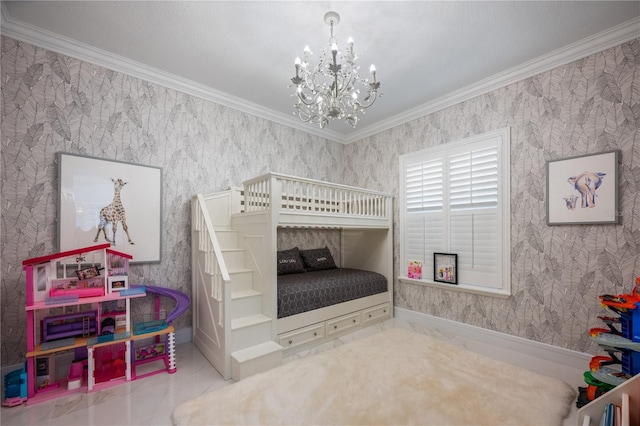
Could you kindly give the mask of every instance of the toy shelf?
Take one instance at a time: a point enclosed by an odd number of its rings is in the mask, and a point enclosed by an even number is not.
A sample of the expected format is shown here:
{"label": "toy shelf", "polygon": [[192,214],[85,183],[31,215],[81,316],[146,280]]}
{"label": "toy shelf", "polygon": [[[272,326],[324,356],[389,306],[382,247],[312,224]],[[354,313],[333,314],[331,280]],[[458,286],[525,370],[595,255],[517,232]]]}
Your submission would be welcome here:
{"label": "toy shelf", "polygon": [[151,337],[162,335],[175,332],[173,325],[170,325],[165,328],[151,332],[146,334],[142,334],[138,335],[134,334],[131,336],[129,340],[135,341],[140,340],[147,339]]}
{"label": "toy shelf", "polygon": [[31,305],[26,306],[26,311],[31,311],[55,308],[56,307],[75,306],[81,304],[88,304],[105,302],[117,300],[123,300],[129,298],[145,297],[147,293],[140,293],[123,296],[116,292],[115,292],[101,296],[97,296],[81,298],[74,300],[63,301],[59,303],[48,304],[45,302],[35,302]]}
{"label": "toy shelf", "polygon": [[629,422],[627,425],[640,425],[640,375],[637,375],[592,401],[578,410],[577,417],[577,426],[581,426],[586,425],[595,426],[599,425],[606,405],[610,403],[617,405],[621,405],[623,400],[623,393],[629,396]]}
{"label": "toy shelf", "polygon": [[44,391],[38,390],[33,396],[29,397],[28,403],[29,405],[46,401],[68,395],[80,393],[87,393],[88,389],[87,384],[84,384],[79,387],[75,389],[69,390],[67,385],[68,385],[67,379],[61,378],[63,379],[58,380],[59,386],[54,389]]}

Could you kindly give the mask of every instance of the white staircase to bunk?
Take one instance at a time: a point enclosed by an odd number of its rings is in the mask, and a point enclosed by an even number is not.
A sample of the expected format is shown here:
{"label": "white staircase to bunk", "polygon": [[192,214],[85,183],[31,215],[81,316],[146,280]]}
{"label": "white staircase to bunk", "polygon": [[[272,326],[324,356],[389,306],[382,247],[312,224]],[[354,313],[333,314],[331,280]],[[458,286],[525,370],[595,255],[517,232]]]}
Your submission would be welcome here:
{"label": "white staircase to bunk", "polygon": [[192,271],[193,295],[194,343],[226,380],[231,378],[237,381],[256,373],[267,370],[282,363],[282,347],[273,341],[275,319],[263,313],[263,294],[254,288],[254,270],[247,268],[247,250],[238,248],[238,234],[231,227],[231,215],[238,212],[240,192],[237,188],[205,197],[201,195],[194,197],[192,205],[192,251],[194,255]]}

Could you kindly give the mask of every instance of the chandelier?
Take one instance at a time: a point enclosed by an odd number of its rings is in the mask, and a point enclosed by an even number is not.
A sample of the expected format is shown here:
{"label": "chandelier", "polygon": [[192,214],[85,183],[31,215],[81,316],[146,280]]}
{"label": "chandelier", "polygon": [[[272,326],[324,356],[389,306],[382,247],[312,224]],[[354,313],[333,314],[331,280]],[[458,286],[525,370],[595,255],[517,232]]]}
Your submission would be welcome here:
{"label": "chandelier", "polygon": [[[372,64],[370,68],[371,80],[361,78],[358,73],[360,68],[356,63],[357,57],[354,52],[354,43],[352,38],[348,39],[346,52],[339,52],[333,32],[334,26],[339,23],[340,17],[338,13],[330,11],[324,15],[324,22],[331,27],[329,43],[329,50],[323,48],[317,63],[313,65],[309,60],[312,53],[307,45],[304,49],[304,56],[302,62],[298,56],[295,61],[296,76],[291,79],[297,90],[293,95],[297,98],[295,114],[304,122],[310,122],[319,125],[322,129],[333,119],[343,119],[354,128],[358,122],[358,114],[375,103],[381,83],[376,81],[376,68]],[[364,99],[359,99],[361,88],[364,92]],[[338,56],[342,64],[338,63]]]}

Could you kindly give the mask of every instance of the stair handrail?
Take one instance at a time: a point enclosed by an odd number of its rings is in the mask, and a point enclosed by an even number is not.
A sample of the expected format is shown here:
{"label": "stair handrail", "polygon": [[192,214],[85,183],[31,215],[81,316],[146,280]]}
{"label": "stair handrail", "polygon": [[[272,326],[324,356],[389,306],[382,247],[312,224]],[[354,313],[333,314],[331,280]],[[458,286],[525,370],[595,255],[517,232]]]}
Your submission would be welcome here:
{"label": "stair handrail", "polygon": [[[199,214],[203,221],[205,226],[206,234],[208,240],[212,247],[215,258],[215,264],[219,270],[222,280],[225,284],[230,283],[231,280],[224,260],[222,255],[222,251],[212,223],[207,211],[203,210],[206,203],[203,194],[197,194]],[[222,288],[214,289],[214,297],[218,300],[222,300]]]}

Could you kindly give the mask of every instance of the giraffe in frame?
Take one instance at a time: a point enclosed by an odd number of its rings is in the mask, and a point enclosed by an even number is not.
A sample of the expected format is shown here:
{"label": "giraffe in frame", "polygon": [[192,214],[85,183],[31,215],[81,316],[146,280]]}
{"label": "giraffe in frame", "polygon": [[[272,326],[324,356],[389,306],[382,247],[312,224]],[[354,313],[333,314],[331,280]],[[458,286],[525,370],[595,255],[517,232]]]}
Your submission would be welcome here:
{"label": "giraffe in frame", "polygon": [[[121,190],[127,183],[120,179],[114,180],[112,177],[112,181],[114,185],[114,195],[112,203],[100,209],[98,229],[94,242],[97,242],[100,232],[103,232],[105,240],[113,245],[116,245],[116,234],[118,222],[121,222],[128,239],[129,244],[135,244],[131,239],[128,231],[128,227],[126,223],[126,218],[125,209],[121,201],[120,194]],[[112,226],[113,240],[109,239],[107,234],[106,227],[109,222]]]}

